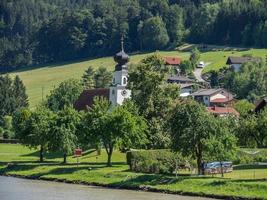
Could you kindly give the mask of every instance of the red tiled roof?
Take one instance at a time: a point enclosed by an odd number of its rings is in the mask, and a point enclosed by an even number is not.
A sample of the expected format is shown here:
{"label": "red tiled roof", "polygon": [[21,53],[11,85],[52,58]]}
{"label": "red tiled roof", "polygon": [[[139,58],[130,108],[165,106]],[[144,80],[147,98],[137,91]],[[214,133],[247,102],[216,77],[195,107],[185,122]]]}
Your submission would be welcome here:
{"label": "red tiled roof", "polygon": [[180,58],[176,57],[163,57],[163,61],[164,60],[166,64],[171,65],[177,65],[181,64],[181,60],[182,61]]}
{"label": "red tiled roof", "polygon": [[104,88],[100,89],[98,89],[84,90],[81,94],[77,101],[74,104],[74,108],[79,111],[84,110],[88,107],[92,106],[94,98],[95,97],[97,96],[102,97],[109,99],[109,91],[111,90]]}
{"label": "red tiled roof", "polygon": [[238,116],[239,116],[239,114],[234,108],[230,107],[209,107],[207,108],[209,112],[216,115],[231,114]]}
{"label": "red tiled roof", "polygon": [[214,99],[209,102],[213,103],[225,103],[230,101],[233,99],[223,98],[216,98],[218,99]]}

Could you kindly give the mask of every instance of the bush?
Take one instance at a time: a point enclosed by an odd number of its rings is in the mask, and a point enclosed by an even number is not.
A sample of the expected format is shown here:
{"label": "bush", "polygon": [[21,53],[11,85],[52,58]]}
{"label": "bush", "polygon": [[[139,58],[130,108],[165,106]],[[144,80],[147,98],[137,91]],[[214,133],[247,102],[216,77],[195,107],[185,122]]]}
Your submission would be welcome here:
{"label": "bush", "polygon": [[13,132],[9,130],[4,130],[3,134],[3,138],[6,139],[13,139],[14,137],[14,132]]}
{"label": "bush", "polygon": [[4,130],[1,126],[0,128],[0,138],[4,137],[3,136]]}
{"label": "bush", "polygon": [[174,172],[176,165],[177,160],[180,165],[182,161],[181,157],[174,153],[169,150],[140,150],[138,151],[128,151],[126,155],[127,163],[130,167],[131,170],[136,172],[151,173],[170,174]]}

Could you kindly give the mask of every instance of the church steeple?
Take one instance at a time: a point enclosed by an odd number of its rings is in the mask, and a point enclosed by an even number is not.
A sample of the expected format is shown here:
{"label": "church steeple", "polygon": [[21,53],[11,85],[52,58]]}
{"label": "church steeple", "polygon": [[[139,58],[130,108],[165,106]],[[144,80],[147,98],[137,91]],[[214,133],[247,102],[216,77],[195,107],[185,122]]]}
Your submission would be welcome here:
{"label": "church steeple", "polygon": [[125,52],[124,49],[124,39],[122,35],[121,42],[121,51],[117,53],[114,57],[114,61],[119,64],[116,65],[115,71],[120,71],[124,69],[128,70],[127,69],[127,66],[126,65],[129,61],[130,58],[129,57]]}
{"label": "church steeple", "polygon": [[131,96],[131,91],[126,88],[127,87],[128,79],[128,72],[127,63],[128,63],[130,59],[128,55],[125,53],[124,48],[124,39],[122,36],[121,41],[121,50],[114,56],[114,60],[117,64],[116,65],[115,70],[113,74],[113,79],[112,84],[110,88],[110,100],[114,106],[116,105],[120,105],[123,103],[124,99],[130,98]]}

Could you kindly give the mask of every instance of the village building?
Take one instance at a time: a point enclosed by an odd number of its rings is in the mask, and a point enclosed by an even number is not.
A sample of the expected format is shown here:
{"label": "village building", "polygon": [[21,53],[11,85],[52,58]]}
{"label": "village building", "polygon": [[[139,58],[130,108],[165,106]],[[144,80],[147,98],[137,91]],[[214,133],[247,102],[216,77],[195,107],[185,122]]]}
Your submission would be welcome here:
{"label": "village building", "polygon": [[180,76],[176,75],[174,76],[170,76],[167,80],[167,82],[173,84],[177,84],[179,85],[181,90],[180,92],[180,96],[182,97],[186,97],[190,95],[193,91],[194,87],[194,82],[195,82],[194,80],[189,78],[185,76]]}
{"label": "village building", "polygon": [[180,63],[181,65],[182,60],[180,58],[176,57],[163,57],[164,62],[165,60],[165,65],[170,65],[174,67],[179,67]]}
{"label": "village building", "polygon": [[231,115],[232,116],[239,117],[240,115],[234,108],[230,107],[223,107],[213,106],[211,107],[207,107],[208,112],[212,114],[217,117],[226,117]]}
{"label": "village building", "polygon": [[239,72],[241,68],[241,67],[244,63],[251,62],[259,62],[259,58],[251,57],[229,57],[227,60],[226,64],[230,66],[230,68],[234,70],[235,72]]}
{"label": "village building", "polygon": [[225,107],[225,106],[230,104],[234,99],[233,95],[229,92],[224,89],[220,88],[218,89],[201,89],[191,94],[194,99],[200,103],[201,103],[208,107],[214,106]]}
{"label": "village building", "polygon": [[110,88],[93,89],[89,90],[84,90],[78,99],[74,104],[74,108],[77,110],[84,110],[88,107],[90,107],[93,105],[93,101],[95,97],[103,97],[107,99],[111,102],[112,106],[121,105],[125,99],[130,98],[131,96],[131,90],[126,89],[128,82],[128,68],[127,64],[129,61],[129,56],[125,53],[124,48],[123,41],[122,39],[121,46],[121,51],[117,53],[114,57],[114,59],[117,64],[115,67],[115,70],[113,74],[112,84],[111,84]]}
{"label": "village building", "polygon": [[254,110],[255,113],[258,113],[265,109],[267,109],[267,96],[263,98],[256,104],[256,108]]}

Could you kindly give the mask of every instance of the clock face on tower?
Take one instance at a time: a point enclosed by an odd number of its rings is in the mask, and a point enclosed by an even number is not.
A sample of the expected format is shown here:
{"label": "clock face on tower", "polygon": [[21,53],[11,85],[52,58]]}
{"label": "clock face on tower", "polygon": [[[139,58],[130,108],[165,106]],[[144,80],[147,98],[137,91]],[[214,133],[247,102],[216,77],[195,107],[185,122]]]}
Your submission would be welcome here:
{"label": "clock face on tower", "polygon": [[127,90],[122,90],[121,94],[122,96],[126,96],[127,94]]}

